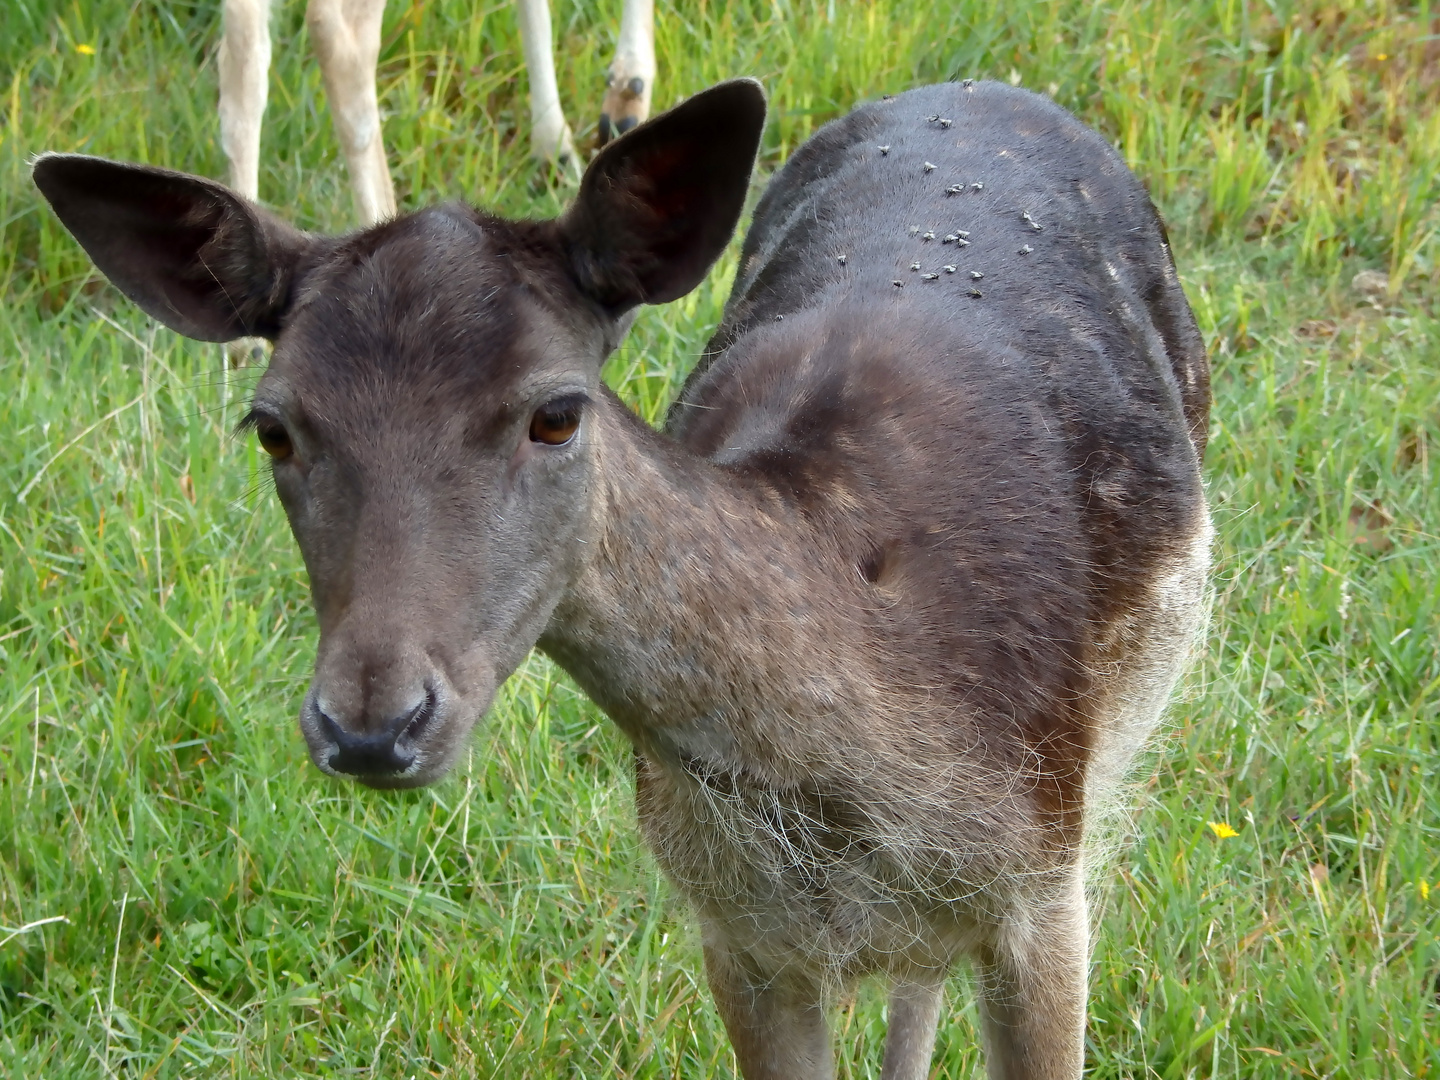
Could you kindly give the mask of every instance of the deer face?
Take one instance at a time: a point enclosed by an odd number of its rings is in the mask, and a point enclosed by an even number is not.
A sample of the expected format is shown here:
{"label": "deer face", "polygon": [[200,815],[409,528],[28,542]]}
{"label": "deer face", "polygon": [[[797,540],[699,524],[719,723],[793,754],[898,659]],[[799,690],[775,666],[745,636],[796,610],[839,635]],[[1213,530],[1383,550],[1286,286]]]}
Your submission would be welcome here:
{"label": "deer face", "polygon": [[547,279],[545,259],[516,243],[516,229],[457,209],[430,210],[339,247],[309,273],[245,421],[272,457],[275,484],[307,566],[321,634],[315,674],[300,713],[300,727],[319,768],[385,785],[423,784],[446,771],[500,683],[523,659],[573,576],[592,517],[600,363],[608,349],[607,320],[562,279]]}
{"label": "deer face", "polygon": [[76,156],[46,156],[36,163],[35,181],[101,269],[137,303],[178,331],[206,341],[263,333],[276,345],[245,422],[272,458],[275,483],[306,564],[321,632],[315,674],[300,711],[300,726],[317,767],[377,786],[414,786],[437,779],[450,767],[503,679],[524,659],[582,564],[597,512],[606,409],[617,407],[599,381],[599,368],[638,303],[670,300],[692,289],[727,242],[739,215],[765,114],[759,86],[745,81],[717,86],[611,144],[588,169],[575,205],[557,222],[508,222],[461,207],[436,207],[337,240],[301,234],[210,180]]}

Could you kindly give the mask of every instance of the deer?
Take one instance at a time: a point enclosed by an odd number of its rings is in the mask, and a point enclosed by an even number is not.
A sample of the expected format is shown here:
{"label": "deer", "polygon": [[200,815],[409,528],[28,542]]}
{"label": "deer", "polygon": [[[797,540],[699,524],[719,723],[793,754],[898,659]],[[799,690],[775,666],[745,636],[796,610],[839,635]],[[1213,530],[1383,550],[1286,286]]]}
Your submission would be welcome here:
{"label": "deer", "polygon": [[[335,129],[348,165],[357,215],[367,225],[395,216],[397,203],[383,144],[376,80],[385,0],[307,0],[306,21],[330,104]],[[269,31],[270,0],[223,0],[221,41],[218,54],[220,141],[229,165],[229,186],[252,201],[258,200],[261,129],[267,99],[271,46]],[[515,0],[524,56],[530,79],[532,153],[566,171],[576,170],[578,162],[572,134],[560,103],[552,50],[552,29],[548,0]],[[653,36],[653,0],[625,0],[614,58],[608,72],[597,133],[601,146],[614,134],[624,133],[648,116],[656,70]]]}
{"label": "deer", "polygon": [[1209,410],[1208,360],[1160,219],[1145,190],[1107,141],[1048,99],[996,81],[934,84],[868,104],[820,128],[770,180],[755,210],[720,325],[657,431],[634,414],[598,374],[640,305],[668,303],[694,289],[727,246],[744,206],[767,112],[761,85],[743,78],[714,86],[613,141],[593,158],[569,207],[555,220],[507,220],[455,202],[339,237],[308,235],[211,180],[83,156],[43,155],[33,179],[93,261],[135,304],[179,333],[206,342],[259,333],[275,345],[244,422],[272,460],[275,485],[308,571],[321,638],[298,724],[317,768],[380,789],[430,784],[450,771],[503,680],[537,647],[571,675],[633,745],[638,826],[657,862],[697,915],[706,977],[744,1080],[820,1080],[834,1076],[828,1014],[864,978],[889,982],[884,1080],[927,1078],[951,971],[968,963],[976,987],[988,1073],[994,1080],[1074,1080],[1082,1075],[1090,937],[1087,892],[1140,751],[1155,732],[1205,623],[1211,527],[1201,473]]}

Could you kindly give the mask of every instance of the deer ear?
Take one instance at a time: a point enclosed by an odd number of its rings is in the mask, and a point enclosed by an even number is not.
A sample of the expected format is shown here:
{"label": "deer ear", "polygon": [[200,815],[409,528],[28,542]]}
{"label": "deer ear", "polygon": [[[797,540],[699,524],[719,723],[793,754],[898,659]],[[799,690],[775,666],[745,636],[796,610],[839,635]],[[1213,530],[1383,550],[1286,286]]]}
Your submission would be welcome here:
{"label": "deer ear", "polygon": [[33,179],[60,219],[101,270],[126,295],[150,315],[181,334],[203,341],[226,341],[249,335],[276,337],[289,302],[295,268],[313,240],[216,182],[176,172],[81,155],[45,154],[34,161]]}
{"label": "deer ear", "polygon": [[583,289],[616,315],[638,304],[668,302],[693,290],[728,243],[742,211],[765,120],[766,104],[761,84],[748,78],[722,83],[697,95],[612,142],[595,158],[583,177],[578,198],[558,223],[573,269]]}

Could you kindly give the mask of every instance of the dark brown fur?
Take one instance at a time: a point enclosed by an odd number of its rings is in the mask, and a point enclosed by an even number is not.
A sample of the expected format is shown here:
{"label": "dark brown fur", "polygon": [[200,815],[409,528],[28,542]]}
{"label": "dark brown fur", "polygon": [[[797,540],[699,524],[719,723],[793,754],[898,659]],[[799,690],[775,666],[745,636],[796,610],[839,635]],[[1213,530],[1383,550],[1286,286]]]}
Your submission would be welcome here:
{"label": "dark brown fur", "polygon": [[[339,241],[303,236],[208,181],[77,158],[42,158],[35,178],[99,264],[147,310],[194,337],[273,333],[275,358],[255,394],[254,423],[285,443],[275,480],[311,574],[322,644],[300,722],[318,766],[383,786],[430,782],[449,768],[498,685],[536,643],[569,671],[635,744],[639,822],[658,860],[701,916],[708,977],[747,1079],[803,1080],[831,1075],[825,1009],[839,989],[873,972],[895,981],[883,1076],[903,1080],[927,1075],[946,973],[963,957],[977,968],[991,1076],[1043,1080],[1080,1075],[1088,936],[1083,890],[1086,843],[1179,674],[1202,616],[1209,527],[1199,474],[1208,407],[1207,360],[1147,196],[1104,141],[1044,99],[996,84],[936,85],[862,108],[821,130],[773,180],[756,214],[724,321],[660,434],[640,423],[597,378],[635,303],[669,300],[693,287],[734,227],[764,113],[753,83],[718,87],[615,142],[591,166],[576,204],[559,222],[511,223],[459,206],[433,208]],[[564,406],[582,418],[569,444],[538,442],[531,421]]]}

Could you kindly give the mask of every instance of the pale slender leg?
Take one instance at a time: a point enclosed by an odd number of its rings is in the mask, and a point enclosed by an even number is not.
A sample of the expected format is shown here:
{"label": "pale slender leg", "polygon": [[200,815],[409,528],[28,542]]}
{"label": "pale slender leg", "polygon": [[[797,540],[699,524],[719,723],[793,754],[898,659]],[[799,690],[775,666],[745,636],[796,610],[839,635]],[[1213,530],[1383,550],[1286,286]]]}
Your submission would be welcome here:
{"label": "pale slender leg", "polygon": [[572,171],[579,168],[571,131],[564,117],[559,97],[552,50],[552,27],[547,0],[516,0],[517,15],[529,77],[532,120],[532,152],[535,157],[557,163]]}
{"label": "pale slender leg", "polygon": [[625,0],[615,57],[610,68],[598,127],[600,144],[604,145],[612,136],[623,134],[645,120],[649,114],[656,69],[654,49],[653,0]]}
{"label": "pale slender leg", "polygon": [[924,1080],[929,1074],[943,998],[943,973],[938,973],[936,982],[909,982],[897,984],[892,990],[889,1001],[889,1014],[881,1079],[886,1080]]}
{"label": "pale slender leg", "polygon": [[310,0],[307,10],[307,24],[322,73],[336,130],[350,170],[357,212],[362,222],[368,225],[393,216],[397,206],[382,139],[375,78],[385,0]]}
{"label": "pale slender leg", "polygon": [[1086,981],[1089,956],[1088,919],[1078,867],[1071,882],[1046,901],[1026,905],[1000,930],[993,946],[985,951],[977,965],[988,1076],[993,1080],[1080,1080],[1083,1068]]}
{"label": "pale slender leg", "polygon": [[[247,198],[257,201],[260,141],[263,117],[267,99],[271,44],[268,24],[270,0],[224,0],[222,7],[222,34],[218,57],[220,140],[229,164],[229,186]],[[259,338],[244,338],[228,344],[225,351],[231,367],[239,367],[264,358],[265,343]]]}
{"label": "pale slender leg", "polygon": [[269,0],[224,0],[222,8],[222,36],[218,56],[220,129],[222,148],[229,162],[229,185],[252,201],[258,198],[258,164],[262,121],[267,99],[271,45],[268,26]]}
{"label": "pale slender leg", "polygon": [[706,944],[704,952],[707,981],[734,1048],[743,1080],[832,1080],[834,1073],[828,1026],[820,993],[814,988],[762,980],[742,959],[716,945]]}

